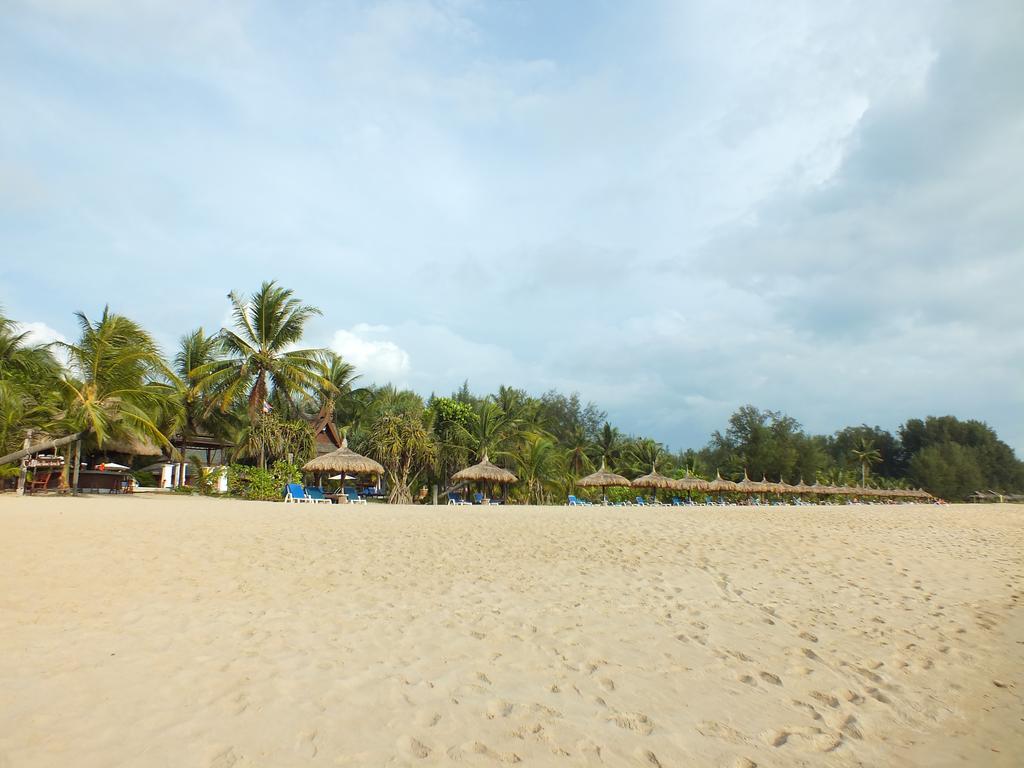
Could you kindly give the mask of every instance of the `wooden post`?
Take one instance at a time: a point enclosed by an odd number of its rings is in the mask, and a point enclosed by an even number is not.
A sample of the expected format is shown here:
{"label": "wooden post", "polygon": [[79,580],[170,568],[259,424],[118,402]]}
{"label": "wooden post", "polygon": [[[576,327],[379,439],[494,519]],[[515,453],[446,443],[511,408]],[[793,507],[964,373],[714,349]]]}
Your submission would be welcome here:
{"label": "wooden post", "polygon": [[[30,456],[25,456],[21,459],[16,494],[19,496],[23,496],[25,492],[25,488],[27,479],[27,472]],[[34,430],[27,430],[23,445],[23,450],[29,449],[31,445],[31,437]]]}
{"label": "wooden post", "polygon": [[79,488],[79,476],[81,461],[81,441],[80,439],[75,442],[73,454],[74,458],[72,493],[73,495],[77,495]]}
{"label": "wooden post", "polygon": [[438,506],[438,487],[436,483],[432,485],[432,502],[434,506]]}

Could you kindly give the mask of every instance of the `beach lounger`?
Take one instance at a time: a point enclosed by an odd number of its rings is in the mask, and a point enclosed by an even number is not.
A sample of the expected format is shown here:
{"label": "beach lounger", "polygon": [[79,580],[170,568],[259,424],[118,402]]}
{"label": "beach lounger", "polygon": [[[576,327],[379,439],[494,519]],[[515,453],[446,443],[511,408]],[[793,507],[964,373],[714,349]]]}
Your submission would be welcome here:
{"label": "beach lounger", "polygon": [[307,487],[304,489],[308,501],[315,503],[323,503],[330,504],[333,502],[324,495],[322,488],[318,487]]}
{"label": "beach lounger", "polygon": [[673,497],[672,502],[672,506],[685,506],[685,503],[678,497]]}
{"label": "beach lounger", "polygon": [[573,495],[568,495],[568,506],[591,506],[592,503],[583,499],[580,499]]}
{"label": "beach lounger", "polygon": [[301,485],[297,483],[291,483],[286,485],[284,492],[284,499],[286,503],[307,503],[311,501],[306,495]]}
{"label": "beach lounger", "polygon": [[642,496],[637,496],[635,499],[635,505],[640,506],[647,506],[647,504]]}
{"label": "beach lounger", "polygon": [[357,504],[357,503],[366,504],[367,502],[365,498],[360,498],[355,488],[344,488],[343,492],[348,500],[348,503]]}
{"label": "beach lounger", "polygon": [[452,492],[448,492],[448,505],[470,505],[470,502],[462,498],[461,494]]}

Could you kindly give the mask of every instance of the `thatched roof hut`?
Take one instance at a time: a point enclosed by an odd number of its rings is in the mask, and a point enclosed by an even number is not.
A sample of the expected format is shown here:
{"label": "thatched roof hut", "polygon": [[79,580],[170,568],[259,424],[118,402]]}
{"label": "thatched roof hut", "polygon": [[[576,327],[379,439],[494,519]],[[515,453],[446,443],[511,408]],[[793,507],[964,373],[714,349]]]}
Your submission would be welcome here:
{"label": "thatched roof hut", "polygon": [[607,470],[603,460],[599,470],[576,481],[576,485],[580,487],[596,487],[604,489],[610,487],[630,487],[631,483],[629,479],[623,476]]}
{"label": "thatched roof hut", "polygon": [[736,483],[722,478],[719,472],[716,469],[716,478],[708,483],[707,491],[722,493],[720,492],[735,492],[739,489]]}
{"label": "thatched roof hut", "polygon": [[100,453],[116,453],[137,456],[160,456],[163,452],[155,441],[148,437],[124,433],[117,436],[106,439],[100,449]]}
{"label": "thatched roof hut", "polygon": [[466,482],[480,482],[502,484],[516,483],[519,479],[512,472],[497,466],[490,462],[485,451],[483,460],[477,464],[459,471],[454,474],[451,479],[453,483]]}
{"label": "thatched roof hut", "polygon": [[665,489],[676,489],[675,480],[657,472],[656,467],[652,466],[652,472],[646,475],[634,479],[629,483],[633,487],[642,488]]}
{"label": "thatched roof hut", "polygon": [[332,472],[355,474],[383,475],[384,471],[383,466],[374,460],[356,453],[347,447],[347,438],[343,438],[341,447],[331,452],[312,459],[303,466],[303,471],[315,473]]}

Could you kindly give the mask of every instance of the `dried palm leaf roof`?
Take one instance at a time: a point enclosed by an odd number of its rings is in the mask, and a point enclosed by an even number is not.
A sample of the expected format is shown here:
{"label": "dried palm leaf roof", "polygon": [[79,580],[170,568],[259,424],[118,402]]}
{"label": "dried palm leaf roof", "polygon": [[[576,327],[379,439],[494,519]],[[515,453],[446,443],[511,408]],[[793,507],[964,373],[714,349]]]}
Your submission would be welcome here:
{"label": "dried palm leaf roof", "polygon": [[451,479],[453,483],[460,482],[483,482],[505,484],[514,483],[519,480],[512,472],[497,466],[490,462],[486,453],[485,453],[482,461],[475,465],[471,466],[453,474]]}
{"label": "dried palm leaf roof", "polygon": [[331,452],[310,460],[303,467],[304,472],[335,472],[355,474],[368,474],[381,475],[385,472],[383,466],[374,460],[356,453],[348,448],[347,438],[343,438],[341,447]]}
{"label": "dried palm leaf roof", "polygon": [[738,490],[738,485],[734,482],[729,480],[723,479],[718,471],[716,469],[716,478],[708,483],[707,490],[717,492],[734,492]]}
{"label": "dried palm leaf roof", "polygon": [[607,470],[603,460],[599,470],[576,481],[576,485],[582,487],[598,487],[602,488],[613,487],[629,487],[631,484],[630,480],[623,476]]}
{"label": "dried palm leaf roof", "polygon": [[662,489],[669,489],[676,488],[676,481],[657,472],[656,467],[652,467],[652,472],[646,475],[634,479],[630,483],[631,487]]}
{"label": "dried palm leaf roof", "polygon": [[103,444],[101,451],[139,456],[158,456],[162,454],[162,450],[151,438],[128,434],[120,434],[120,435],[106,439]]}
{"label": "dried palm leaf roof", "polygon": [[736,489],[743,493],[761,493],[766,491],[767,489],[765,484],[755,481],[750,480],[747,474],[746,470],[744,470],[744,475],[742,480],[736,483]]}
{"label": "dried palm leaf roof", "polygon": [[673,488],[680,491],[707,491],[709,488],[709,482],[701,478],[690,477],[688,473],[685,477],[677,479],[673,481]]}

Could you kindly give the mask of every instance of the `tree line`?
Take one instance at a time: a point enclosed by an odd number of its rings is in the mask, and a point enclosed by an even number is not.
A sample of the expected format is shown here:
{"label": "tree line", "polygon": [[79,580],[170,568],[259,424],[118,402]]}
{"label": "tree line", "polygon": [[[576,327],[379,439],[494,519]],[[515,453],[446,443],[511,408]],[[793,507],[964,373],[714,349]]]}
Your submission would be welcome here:
{"label": "tree line", "polygon": [[[1024,489],[1024,465],[988,424],[949,416],[908,419],[895,433],[867,425],[845,427],[830,435],[809,435],[794,417],[745,404],[699,449],[674,450],[650,437],[629,434],[612,425],[597,404],[553,390],[537,395],[506,385],[491,393],[473,393],[467,381],[456,392],[426,396],[390,385],[361,387],[355,367],[331,350],[301,346],[306,323],[321,312],[274,282],[266,282],[253,295],[228,294],[233,323],[211,334],[200,327],[183,335],[173,355],[165,357],[149,333],[137,323],[106,308],[97,319],[77,312],[78,339],[35,346],[16,322],[0,313],[0,456],[20,448],[28,430],[51,436],[82,433],[86,455],[130,452],[131,441],[147,440],[179,460],[184,446],[197,436],[213,436],[232,446],[230,460],[254,468],[243,476],[268,488],[316,454],[312,425],[331,420],[345,433],[352,449],[377,459],[385,468],[391,501],[408,503],[422,487],[445,487],[453,472],[486,456],[521,478],[509,491],[515,500],[532,503],[563,502],[577,480],[601,465],[632,478],[656,469],[666,475],[762,479],[841,485],[873,484],[879,487],[920,487],[946,499],[963,499],[976,490],[1017,491]],[[7,477],[17,469],[9,465],[0,469]]]}

